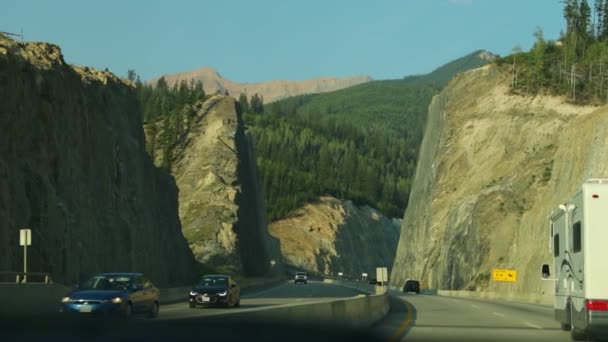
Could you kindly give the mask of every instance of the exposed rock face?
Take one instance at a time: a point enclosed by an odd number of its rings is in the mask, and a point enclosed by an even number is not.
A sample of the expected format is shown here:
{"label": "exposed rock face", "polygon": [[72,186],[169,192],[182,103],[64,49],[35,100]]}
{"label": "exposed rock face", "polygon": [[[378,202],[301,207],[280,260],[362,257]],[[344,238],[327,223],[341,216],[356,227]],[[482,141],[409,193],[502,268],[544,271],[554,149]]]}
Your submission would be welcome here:
{"label": "exposed rock face", "polygon": [[[608,178],[608,117],[605,109],[568,105],[563,98],[544,96],[527,97],[509,94],[509,74],[491,65],[459,75],[432,102],[409,203],[402,228],[402,233],[391,279],[399,285],[407,278],[420,278],[427,287],[443,289],[476,289],[527,294],[552,294],[553,283],[540,281],[540,264],[553,262],[549,247],[549,228],[547,216],[558,205],[565,202],[587,178]],[[488,281],[492,268],[512,268],[518,271],[518,283],[499,283]]]}
{"label": "exposed rock face", "polygon": [[277,242],[268,234],[265,216],[265,208],[257,182],[255,159],[249,140],[244,131],[237,102],[230,96],[217,95],[183,110],[184,116],[176,123],[166,119],[146,125],[148,144],[155,147],[151,151],[158,166],[162,165],[166,156],[159,144],[167,127],[171,125],[179,125],[176,143],[172,145],[170,167],[179,188],[179,212],[184,234],[196,258],[200,261],[210,265],[224,267],[231,271],[252,275],[264,274],[268,269],[271,257],[280,260]]}
{"label": "exposed rock face", "polygon": [[28,270],[51,272],[56,282],[68,283],[97,272],[120,271],[137,271],[146,273],[159,286],[186,284],[192,280],[195,261],[182,234],[177,214],[177,190],[173,178],[155,167],[146,153],[140,110],[133,88],[111,73],[66,65],[57,46],[44,43],[18,43],[0,36],[0,270],[22,271],[22,250],[19,246],[19,228],[32,228],[32,245],[28,250]]}
{"label": "exposed rock face", "polygon": [[358,207],[350,201],[342,201],[332,197],[321,197],[319,202],[308,204],[296,211],[291,217],[273,222],[271,226],[271,234],[280,240],[281,251],[287,263],[300,268],[316,272],[333,275],[343,272],[349,276],[359,277],[362,273],[375,274],[375,267],[391,267],[393,262],[399,237],[401,220],[387,218],[378,211],[368,206]]}
{"label": "exposed rock face", "polygon": [[[273,81],[250,83],[237,83],[226,79],[210,67],[204,67],[196,70],[180,73],[163,75],[167,83],[170,87],[181,80],[185,80],[189,82],[193,79],[202,81],[204,89],[207,94],[213,94],[219,90],[222,94],[227,89],[229,94],[237,97],[242,93],[252,96],[256,94],[263,96],[265,104],[289,97],[299,95],[327,92],[337,90],[367,82],[372,81],[372,78],[368,76],[356,76],[340,78],[330,77],[324,77],[301,81],[277,80]],[[155,86],[159,78],[151,79],[148,83]]]}

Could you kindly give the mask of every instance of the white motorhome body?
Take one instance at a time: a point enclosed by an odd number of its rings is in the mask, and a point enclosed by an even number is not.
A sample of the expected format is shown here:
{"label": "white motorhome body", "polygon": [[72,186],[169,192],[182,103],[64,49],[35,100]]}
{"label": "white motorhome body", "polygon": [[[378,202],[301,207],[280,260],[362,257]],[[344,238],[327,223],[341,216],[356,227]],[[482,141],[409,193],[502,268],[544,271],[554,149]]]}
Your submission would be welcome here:
{"label": "white motorhome body", "polygon": [[550,215],[551,245],[554,259],[555,299],[554,307],[556,319],[561,322],[563,329],[571,329],[573,339],[583,338],[587,335],[602,336],[608,335],[608,179],[606,180],[589,180],[583,184],[580,190],[566,203],[560,206]]}

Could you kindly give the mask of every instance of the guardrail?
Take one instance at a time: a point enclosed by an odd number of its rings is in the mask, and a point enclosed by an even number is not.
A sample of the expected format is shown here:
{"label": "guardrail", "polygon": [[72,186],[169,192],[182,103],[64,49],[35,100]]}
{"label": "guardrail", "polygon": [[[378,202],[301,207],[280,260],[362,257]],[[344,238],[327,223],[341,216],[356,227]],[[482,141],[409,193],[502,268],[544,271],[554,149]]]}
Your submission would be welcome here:
{"label": "guardrail", "polygon": [[53,283],[50,273],[44,272],[0,272],[0,283],[42,283],[49,284]]}

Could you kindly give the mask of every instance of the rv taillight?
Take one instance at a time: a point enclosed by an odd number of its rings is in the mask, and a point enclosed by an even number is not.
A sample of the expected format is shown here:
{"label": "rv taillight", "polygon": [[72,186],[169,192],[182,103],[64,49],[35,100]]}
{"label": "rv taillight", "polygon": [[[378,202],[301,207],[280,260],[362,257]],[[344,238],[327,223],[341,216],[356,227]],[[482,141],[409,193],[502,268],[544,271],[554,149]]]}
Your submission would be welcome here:
{"label": "rv taillight", "polygon": [[599,198],[599,195],[595,194],[594,195],[593,193],[592,198]]}
{"label": "rv taillight", "polygon": [[604,300],[587,300],[586,302],[586,306],[587,310],[592,311],[608,311],[608,301]]}

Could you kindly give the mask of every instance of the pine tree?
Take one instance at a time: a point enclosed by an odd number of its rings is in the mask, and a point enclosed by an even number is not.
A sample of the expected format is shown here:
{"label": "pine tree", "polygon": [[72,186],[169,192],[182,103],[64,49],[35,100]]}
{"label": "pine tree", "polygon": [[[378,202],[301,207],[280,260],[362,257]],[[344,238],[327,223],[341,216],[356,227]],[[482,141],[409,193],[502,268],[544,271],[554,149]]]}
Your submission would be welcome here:
{"label": "pine tree", "polygon": [[585,51],[587,47],[587,43],[590,39],[590,29],[589,31],[591,20],[590,18],[591,14],[591,9],[587,1],[588,0],[582,0],[579,7],[578,26],[578,37],[580,37],[580,43],[578,46],[578,56],[584,56]]}
{"label": "pine tree", "polygon": [[238,100],[240,104],[242,112],[245,113],[249,112],[249,106],[246,94],[242,93],[241,93]]}
{"label": "pine tree", "polygon": [[601,36],[604,29],[604,0],[595,0],[595,15],[596,19],[595,30],[595,36],[599,39],[601,39]]}
{"label": "pine tree", "polygon": [[137,78],[138,77],[135,71],[136,70],[130,69],[127,72],[127,79],[131,81],[131,82],[135,82],[135,81]]}
{"label": "pine tree", "polygon": [[602,28],[600,36],[600,40],[604,40],[608,39],[608,0],[604,0],[603,4],[603,8],[601,12],[602,14]]}
{"label": "pine tree", "polygon": [[163,75],[157,82],[156,87],[157,90],[163,91],[168,89],[168,86],[166,81]]}
{"label": "pine tree", "polygon": [[194,87],[194,92],[193,90],[194,95],[197,100],[204,100],[206,96],[203,86],[202,81],[198,79]]}

